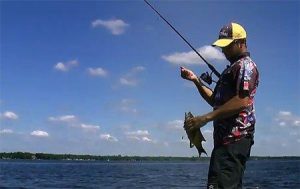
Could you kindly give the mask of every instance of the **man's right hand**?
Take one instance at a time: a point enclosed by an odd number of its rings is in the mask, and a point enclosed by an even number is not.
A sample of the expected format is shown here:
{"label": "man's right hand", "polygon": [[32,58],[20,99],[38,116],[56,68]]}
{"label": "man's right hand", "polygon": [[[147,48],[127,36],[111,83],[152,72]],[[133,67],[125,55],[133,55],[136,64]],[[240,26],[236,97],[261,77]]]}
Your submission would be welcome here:
{"label": "man's right hand", "polygon": [[194,82],[198,80],[197,76],[190,70],[186,68],[182,67],[180,67],[181,71],[181,77],[184,79],[189,80]]}

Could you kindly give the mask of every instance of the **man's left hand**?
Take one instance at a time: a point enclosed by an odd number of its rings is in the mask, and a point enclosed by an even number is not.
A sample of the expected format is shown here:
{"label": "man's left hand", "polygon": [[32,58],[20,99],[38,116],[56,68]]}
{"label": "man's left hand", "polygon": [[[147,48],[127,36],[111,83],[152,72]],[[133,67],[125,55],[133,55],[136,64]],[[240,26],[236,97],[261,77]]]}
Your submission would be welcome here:
{"label": "man's left hand", "polygon": [[198,129],[202,127],[208,123],[206,122],[208,122],[206,117],[204,116],[195,116],[197,117],[190,118],[186,120],[185,126],[185,130],[191,131],[194,130]]}

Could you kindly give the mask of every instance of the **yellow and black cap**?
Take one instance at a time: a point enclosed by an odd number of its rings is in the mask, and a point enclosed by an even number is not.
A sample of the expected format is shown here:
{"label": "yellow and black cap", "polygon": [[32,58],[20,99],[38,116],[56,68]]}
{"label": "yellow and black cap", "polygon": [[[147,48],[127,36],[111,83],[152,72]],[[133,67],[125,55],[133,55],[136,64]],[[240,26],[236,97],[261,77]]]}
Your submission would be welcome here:
{"label": "yellow and black cap", "polygon": [[245,39],[247,35],[245,29],[240,25],[236,23],[230,23],[230,24],[223,26],[219,33],[219,39],[212,44],[212,46],[225,47],[232,43],[234,40],[239,39]]}

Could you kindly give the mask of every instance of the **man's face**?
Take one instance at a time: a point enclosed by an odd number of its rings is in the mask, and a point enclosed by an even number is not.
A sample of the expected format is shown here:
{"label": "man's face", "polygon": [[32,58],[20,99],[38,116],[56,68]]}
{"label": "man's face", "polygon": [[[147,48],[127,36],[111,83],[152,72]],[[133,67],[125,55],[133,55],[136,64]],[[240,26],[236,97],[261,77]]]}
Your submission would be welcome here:
{"label": "man's face", "polygon": [[240,52],[239,44],[235,41],[234,41],[227,46],[222,48],[222,51],[225,56],[227,60],[229,60],[238,55]]}

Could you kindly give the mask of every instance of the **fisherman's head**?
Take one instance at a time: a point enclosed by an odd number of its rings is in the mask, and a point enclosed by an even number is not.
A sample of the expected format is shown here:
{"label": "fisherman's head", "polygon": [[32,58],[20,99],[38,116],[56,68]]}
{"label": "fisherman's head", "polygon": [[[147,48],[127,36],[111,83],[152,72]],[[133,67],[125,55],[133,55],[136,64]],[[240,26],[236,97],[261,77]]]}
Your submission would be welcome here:
{"label": "fisherman's head", "polygon": [[242,53],[247,51],[246,38],[246,32],[244,28],[240,25],[236,23],[230,23],[227,25],[223,26],[219,33],[219,39],[212,44],[212,46],[216,46],[221,48],[227,60],[230,60],[238,56]]}

